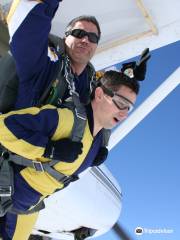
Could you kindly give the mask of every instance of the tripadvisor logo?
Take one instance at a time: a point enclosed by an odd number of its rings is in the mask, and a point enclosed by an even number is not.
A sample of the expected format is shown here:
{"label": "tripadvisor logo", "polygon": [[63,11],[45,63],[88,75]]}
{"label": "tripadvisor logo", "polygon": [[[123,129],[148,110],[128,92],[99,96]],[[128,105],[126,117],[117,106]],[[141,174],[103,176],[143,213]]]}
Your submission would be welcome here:
{"label": "tripadvisor logo", "polygon": [[158,228],[152,229],[148,228],[136,227],[135,229],[135,233],[136,235],[149,234],[171,234],[175,231],[172,229],[162,228]]}
{"label": "tripadvisor logo", "polygon": [[141,227],[136,227],[135,230],[135,234],[138,235],[142,235],[143,233],[143,228]]}

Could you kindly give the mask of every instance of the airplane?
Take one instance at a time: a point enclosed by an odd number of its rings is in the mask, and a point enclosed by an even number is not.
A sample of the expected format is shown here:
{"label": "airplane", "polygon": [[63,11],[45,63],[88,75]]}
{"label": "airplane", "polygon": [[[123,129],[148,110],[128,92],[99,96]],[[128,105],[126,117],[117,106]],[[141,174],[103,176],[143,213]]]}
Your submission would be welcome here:
{"label": "airplane", "polygon": [[[105,4],[103,0],[97,2],[100,7],[96,7],[96,1],[88,1],[85,5],[83,0],[77,0],[75,5],[69,0],[65,0],[55,16],[52,26],[52,32],[53,34],[62,36],[66,23],[74,17],[85,13],[97,16],[101,26],[102,32],[102,37],[96,54],[92,61],[97,70],[104,69],[114,69],[122,62],[135,56],[139,55],[144,48],[148,47],[152,50],[180,40],[180,31],[178,27],[180,23],[178,14],[179,0],[173,0],[169,3],[161,2],[153,2],[146,0],[127,1],[119,0],[120,1],[113,0]],[[104,163],[99,167],[94,167],[82,173],[79,180],[71,184],[66,188],[50,197],[45,200],[46,208],[41,212],[35,227],[33,231],[34,239],[40,236],[44,239],[74,240],[76,231],[83,227],[95,230],[91,238],[95,238],[102,235],[114,227],[119,239],[132,239],[117,222],[121,215],[123,195],[120,185],[108,169]],[[109,151],[118,143],[138,124],[174,89],[180,84],[178,77],[180,74],[180,67],[175,72],[156,89],[119,127],[114,130],[111,136],[109,144]],[[0,54],[2,55],[7,51],[8,47],[7,40],[9,36],[5,26],[1,21],[0,26],[3,33],[0,38]],[[6,12],[12,0],[3,0],[4,4],[1,5],[1,12]],[[164,12],[166,13],[162,14],[160,6],[163,3]],[[1,14],[3,21],[5,16]]]}

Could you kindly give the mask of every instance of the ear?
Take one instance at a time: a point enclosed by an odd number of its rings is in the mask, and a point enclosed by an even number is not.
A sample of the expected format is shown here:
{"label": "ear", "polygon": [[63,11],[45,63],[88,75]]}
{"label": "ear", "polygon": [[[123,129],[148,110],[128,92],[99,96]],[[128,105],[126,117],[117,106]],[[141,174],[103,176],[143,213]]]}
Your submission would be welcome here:
{"label": "ear", "polygon": [[95,90],[95,100],[97,101],[101,101],[103,99],[104,95],[104,93],[101,87],[97,87]]}

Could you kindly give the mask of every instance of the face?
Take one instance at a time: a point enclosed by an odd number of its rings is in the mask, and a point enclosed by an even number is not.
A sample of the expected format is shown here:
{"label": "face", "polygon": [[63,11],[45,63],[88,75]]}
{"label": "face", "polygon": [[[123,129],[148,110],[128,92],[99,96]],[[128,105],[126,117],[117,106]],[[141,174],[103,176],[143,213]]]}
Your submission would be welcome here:
{"label": "face", "polygon": [[[72,63],[83,65],[83,64],[86,65],[90,60],[94,54],[96,50],[97,47],[97,43],[93,43],[89,41],[88,36],[84,36],[82,39],[78,38],[71,35],[70,35],[65,38],[65,42],[68,54],[70,56]],[[98,36],[98,31],[96,25],[93,24],[93,23],[85,21],[77,21],[72,29],[82,29],[86,31],[87,32],[92,32],[97,34]]]}
{"label": "face", "polygon": [[[99,89],[95,89],[99,91],[98,113],[99,111],[98,119],[100,123],[100,124],[103,128],[110,129],[114,127],[128,117],[128,108],[125,108],[120,110],[118,106],[115,103],[111,97],[104,93],[102,89],[100,87]],[[119,95],[120,95],[126,99],[133,104],[135,103],[137,95],[128,87],[126,86],[121,86],[117,92],[116,90],[116,94]]]}

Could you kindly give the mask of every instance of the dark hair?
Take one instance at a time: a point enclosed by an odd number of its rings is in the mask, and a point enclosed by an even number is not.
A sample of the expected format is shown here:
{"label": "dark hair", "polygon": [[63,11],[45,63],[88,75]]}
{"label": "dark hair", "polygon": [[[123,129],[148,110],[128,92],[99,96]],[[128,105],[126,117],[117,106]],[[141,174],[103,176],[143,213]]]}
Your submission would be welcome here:
{"label": "dark hair", "polygon": [[94,96],[96,87],[101,87],[99,86],[103,85],[108,89],[116,92],[117,91],[119,90],[120,86],[126,86],[130,88],[131,90],[137,94],[139,93],[139,87],[140,89],[139,83],[135,78],[131,78],[125,75],[124,73],[112,70],[109,70],[104,73],[103,77],[99,78],[95,84],[94,85],[93,90],[91,94],[91,99],[94,99]]}
{"label": "dark hair", "polygon": [[92,23],[97,27],[99,38],[99,40],[101,36],[101,32],[99,23],[95,17],[90,15],[84,15],[77,17],[71,20],[68,24],[66,28],[66,32],[72,29],[76,23],[76,22],[81,21],[91,22]]}

